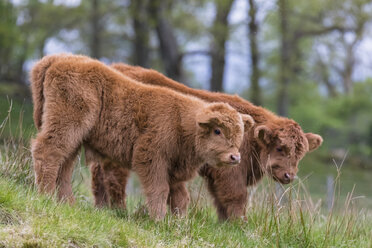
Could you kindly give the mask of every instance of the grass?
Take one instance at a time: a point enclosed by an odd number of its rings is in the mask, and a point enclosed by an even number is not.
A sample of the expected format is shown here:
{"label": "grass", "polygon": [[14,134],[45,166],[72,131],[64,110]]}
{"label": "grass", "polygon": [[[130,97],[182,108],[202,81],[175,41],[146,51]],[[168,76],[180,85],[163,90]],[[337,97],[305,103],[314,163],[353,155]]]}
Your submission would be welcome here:
{"label": "grass", "polygon": [[36,131],[33,124],[32,113],[33,109],[30,100],[13,100],[7,97],[0,94],[0,139],[17,138],[24,138],[28,139]]}
{"label": "grass", "polygon": [[[346,166],[340,171],[330,166],[324,166],[305,159],[301,166],[300,180],[289,187],[284,188],[284,197],[277,197],[275,186],[271,180],[266,180],[252,191],[246,215],[247,219],[223,223],[218,221],[214,210],[200,179],[190,184],[192,200],[187,217],[181,218],[169,215],[162,222],[154,222],[144,213],[143,198],[136,193],[129,196],[127,210],[97,209],[93,207],[90,190],[88,169],[84,166],[84,158],[81,158],[73,176],[74,192],[78,202],[72,206],[57,202],[55,198],[40,195],[35,191],[29,147],[29,139],[24,139],[25,133],[10,125],[3,124],[0,134],[6,134],[5,129],[9,129],[7,136],[2,136],[0,147],[0,247],[372,247],[372,214],[358,205],[359,199],[349,192],[368,193],[366,189],[359,189],[353,185],[351,180],[344,184],[343,180],[347,179],[350,173],[355,173]],[[324,185],[326,176],[332,172],[336,178],[334,196],[337,203],[329,213],[317,199],[323,197],[323,188],[319,185]],[[309,175],[314,168],[322,172],[320,176]],[[12,112],[4,116],[8,119],[16,118]],[[22,106],[13,104],[13,110],[20,111]],[[31,118],[29,113],[24,113],[25,118]],[[361,176],[362,172],[355,172],[357,176]],[[22,117],[17,119],[22,123]]]}
{"label": "grass", "polygon": [[116,210],[103,209],[99,210],[92,207],[89,203],[80,201],[74,206],[57,203],[54,198],[37,195],[32,187],[26,187],[6,178],[0,177],[0,246],[7,247],[60,247],[64,246],[75,247],[196,247],[370,247],[372,231],[371,217],[360,212],[355,213],[348,211],[342,215],[318,215],[296,201],[292,201],[292,206],[278,206],[271,204],[269,199],[264,203],[254,205],[249,209],[246,222],[241,221],[221,223],[217,221],[214,211],[207,207],[195,207],[190,210],[188,217],[182,218],[167,216],[164,221],[155,223],[142,213],[137,205],[136,199],[129,199],[130,204],[128,212]]}
{"label": "grass", "polygon": [[101,247],[124,246],[130,245],[132,241],[141,246],[152,246],[158,240],[154,236],[130,222],[125,221],[115,216],[115,212],[104,210],[98,210],[84,204],[79,204],[73,207],[63,204],[57,204],[54,199],[38,196],[31,187],[27,189],[8,180],[2,178],[0,185],[0,198],[1,220],[6,216],[6,221],[0,222],[0,245],[7,247],[59,247],[63,246],[78,247],[90,247],[94,246]]}
{"label": "grass", "polygon": [[[284,200],[280,202],[275,196],[275,186],[269,181],[260,185],[250,202],[246,220],[222,223],[218,221],[214,210],[204,197],[198,202],[194,196],[187,218],[180,218],[169,215],[162,222],[153,222],[144,212],[141,197],[132,194],[129,198],[127,211],[94,208],[84,179],[74,186],[77,203],[73,206],[56,202],[55,197],[48,197],[37,194],[33,185],[32,169],[30,165],[29,150],[21,143],[6,142],[1,148],[0,185],[0,247],[161,247],[372,247],[372,216],[367,212],[354,208],[352,196],[347,199],[342,211],[324,212],[319,205],[315,204],[300,181],[286,189]],[[75,174],[75,183],[86,174],[85,169],[79,169]]]}
{"label": "grass", "polygon": [[[339,177],[340,184],[337,192],[338,200],[341,206],[346,199],[348,193],[352,191],[355,198],[354,204],[355,204],[360,208],[372,209],[372,200],[371,196],[372,182],[372,171],[367,169],[356,169],[348,164],[347,157],[344,163],[341,161],[321,161],[314,159],[313,155],[310,154],[304,158],[304,160],[300,162],[299,171],[299,178],[306,178],[305,183],[310,195],[315,199],[319,199],[326,202],[327,190],[326,182],[328,177],[335,179]],[[340,171],[336,170],[338,165],[339,167],[342,163],[342,167]]]}

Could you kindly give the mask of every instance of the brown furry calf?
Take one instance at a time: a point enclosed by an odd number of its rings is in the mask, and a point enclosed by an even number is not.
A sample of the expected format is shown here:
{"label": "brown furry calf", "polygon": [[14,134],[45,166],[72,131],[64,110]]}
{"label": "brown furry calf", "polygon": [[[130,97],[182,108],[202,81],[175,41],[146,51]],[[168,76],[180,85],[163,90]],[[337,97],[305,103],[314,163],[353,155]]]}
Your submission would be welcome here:
{"label": "brown furry calf", "polygon": [[[318,135],[311,133],[304,133],[299,125],[293,120],[277,116],[264,108],[255,106],[249,102],[237,96],[220,93],[216,93],[189,88],[164,76],[156,71],[118,63],[111,66],[127,76],[147,84],[162,86],[211,102],[223,102],[228,103],[241,113],[250,115],[255,119],[255,124],[250,133],[246,133],[240,151],[242,159],[238,167],[227,169],[218,169],[205,164],[198,173],[208,182],[208,189],[214,199],[214,203],[217,209],[218,215],[221,220],[244,216],[247,200],[247,187],[259,181],[265,173],[271,175],[273,179],[284,184],[290,183],[296,176],[299,161],[304,157],[307,152],[312,151],[319,147],[323,139]],[[116,187],[120,184],[110,185],[103,179],[108,175],[100,174],[100,167],[111,166],[97,157],[91,156],[87,162],[91,164],[92,176],[92,184],[97,206],[105,205],[113,202],[116,206],[125,194],[125,188]],[[181,197],[176,194],[188,194],[183,189],[171,195],[175,199],[169,199],[172,210],[179,209],[183,210],[187,207],[186,197]],[[116,171],[110,174],[110,182],[126,180],[129,174],[124,171]],[[113,180],[113,176],[118,178]],[[177,202],[178,199],[184,200]]]}
{"label": "brown furry calf", "polygon": [[[144,85],[124,76],[98,61],[83,56],[65,55],[46,56],[34,66],[31,75],[33,99],[35,108],[34,119],[39,131],[36,138],[32,143],[32,154],[37,185],[40,192],[53,193],[57,187],[59,198],[72,198],[71,185],[70,181],[75,157],[82,144],[88,149],[101,157],[102,161],[113,161],[126,169],[133,169],[138,175],[146,195],[150,216],[157,219],[163,218],[166,213],[166,204],[169,192],[181,190],[185,182],[194,176],[199,168],[206,163],[218,167],[236,165],[240,160],[239,148],[243,139],[244,123],[248,126],[253,124],[251,117],[247,115],[241,115],[226,103],[207,103],[197,98],[185,96],[169,89]],[[179,194],[181,198],[189,196]],[[125,180],[121,186],[125,188]]]}

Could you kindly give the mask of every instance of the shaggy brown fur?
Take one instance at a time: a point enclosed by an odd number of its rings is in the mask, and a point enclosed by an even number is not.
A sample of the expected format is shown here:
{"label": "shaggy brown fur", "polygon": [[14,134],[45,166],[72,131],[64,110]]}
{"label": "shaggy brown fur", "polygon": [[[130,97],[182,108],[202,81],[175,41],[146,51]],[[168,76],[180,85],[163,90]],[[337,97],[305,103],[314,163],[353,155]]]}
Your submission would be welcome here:
{"label": "shaggy brown fur", "polygon": [[[164,76],[156,71],[118,63],[111,66],[125,75],[147,84],[164,86],[183,93],[195,96],[209,102],[227,102],[241,113],[251,115],[254,119],[256,124],[250,133],[246,133],[240,151],[242,157],[239,166],[229,169],[217,169],[205,164],[198,173],[207,180],[209,190],[213,197],[219,218],[223,219],[239,217],[244,215],[247,201],[247,187],[259,181],[265,173],[271,175],[273,179],[284,184],[290,183],[295,178],[298,168],[298,164],[307,152],[312,151],[319,147],[323,139],[318,135],[310,133],[304,133],[299,125],[293,120],[277,116],[264,108],[255,106],[249,102],[239,97],[221,93],[215,93],[202,90],[191,89]],[[92,181],[97,205],[107,205],[107,198],[113,197],[106,189],[111,189],[109,185],[105,185],[101,179],[102,175],[93,171],[99,171],[99,157],[91,161],[93,173]],[[172,209],[184,209],[187,197],[178,196],[177,193],[189,195],[183,188],[171,195],[175,199],[169,203]],[[117,173],[118,180],[124,180],[126,173]],[[115,187],[116,192],[121,191]],[[183,200],[178,202],[178,198]]]}
{"label": "shaggy brown fur", "polygon": [[[166,212],[168,194],[194,176],[199,168],[206,163],[218,167],[237,165],[240,160],[239,148],[243,139],[244,123],[248,126],[253,123],[249,115],[241,115],[226,103],[207,103],[197,98],[185,96],[167,88],[144,85],[124,76],[98,61],[83,56],[65,55],[46,56],[34,66],[31,74],[32,90],[35,108],[34,118],[39,131],[36,138],[32,143],[32,152],[36,181],[40,192],[52,193],[58,185],[58,197],[72,199],[71,185],[70,181],[75,157],[82,144],[88,148],[88,159],[91,151],[101,156],[100,160],[113,161],[123,167],[133,169],[138,175],[145,193],[150,216],[156,219],[162,219]],[[125,178],[120,184],[125,189]],[[122,198],[122,192],[117,193]]]}

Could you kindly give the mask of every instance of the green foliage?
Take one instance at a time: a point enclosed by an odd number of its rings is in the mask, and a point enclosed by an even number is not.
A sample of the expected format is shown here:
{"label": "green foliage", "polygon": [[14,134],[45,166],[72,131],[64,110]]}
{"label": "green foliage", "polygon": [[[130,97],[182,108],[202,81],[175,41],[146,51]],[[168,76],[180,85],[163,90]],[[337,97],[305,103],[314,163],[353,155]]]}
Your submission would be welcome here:
{"label": "green foliage", "polygon": [[19,28],[16,23],[17,21],[17,13],[15,7],[8,1],[0,1],[0,78],[8,79],[10,77],[14,76],[15,70],[17,63],[15,63],[15,59],[19,56],[16,46],[20,44],[21,40],[21,32]]}
{"label": "green foliage", "polygon": [[36,57],[40,57],[44,55],[44,49],[47,39],[57,35],[63,29],[69,29],[80,20],[81,12],[80,6],[76,7],[68,7],[64,5],[56,5],[51,1],[45,1],[31,0],[14,4],[9,1],[0,1],[0,8],[1,17],[0,26],[0,77],[1,81],[25,83],[26,79],[23,69],[24,63],[29,59]]}
{"label": "green foliage", "polygon": [[0,42],[1,54],[2,54],[1,58],[2,60],[5,55],[5,58],[9,58],[9,55],[4,54],[7,52],[9,53],[9,47],[11,47],[15,41],[17,29],[16,31],[16,17],[15,13],[14,8],[8,1],[0,1]]}
{"label": "green foliage", "polygon": [[[368,81],[356,83],[354,87],[354,91],[349,95],[341,95],[335,98],[329,98],[321,95],[318,90],[316,85],[303,83],[300,85],[293,86],[292,90],[293,94],[293,103],[290,112],[290,117],[299,122],[305,131],[317,132],[321,134],[325,140],[324,147],[331,149],[342,149],[349,152],[349,157],[355,165],[366,166],[370,167],[369,162],[372,157],[372,149],[370,135],[372,124],[372,115],[369,113],[372,108],[372,80],[366,80]],[[303,95],[298,93],[303,91]]]}
{"label": "green foliage", "polygon": [[181,0],[179,4],[174,4],[174,8],[172,9],[172,13],[170,13],[171,22],[174,27],[181,33],[182,32],[181,36],[184,41],[182,42],[183,44],[190,41],[194,42],[201,38],[207,27],[207,23],[204,20],[205,3],[203,1],[191,0],[193,1],[182,2]]}

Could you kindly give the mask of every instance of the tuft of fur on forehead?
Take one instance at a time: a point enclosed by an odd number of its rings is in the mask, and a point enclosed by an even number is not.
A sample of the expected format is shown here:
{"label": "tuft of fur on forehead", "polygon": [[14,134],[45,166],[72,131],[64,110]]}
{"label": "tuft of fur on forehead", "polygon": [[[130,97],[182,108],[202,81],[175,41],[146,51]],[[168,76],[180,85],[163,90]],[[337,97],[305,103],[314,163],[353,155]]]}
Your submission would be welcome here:
{"label": "tuft of fur on forehead", "polygon": [[279,139],[282,145],[284,145],[290,149],[290,156],[292,156],[296,159],[300,159],[308,152],[309,148],[308,142],[303,131],[301,127],[298,123],[293,120],[286,118],[279,117],[271,122],[265,124],[273,130],[273,134],[272,139]]}
{"label": "tuft of fur on forehead", "polygon": [[206,108],[197,115],[200,120],[208,120],[212,119],[212,122],[218,127],[224,129],[226,137],[234,139],[237,135],[242,133],[241,130],[243,125],[242,118],[233,108],[228,105],[221,103],[212,103]]}

